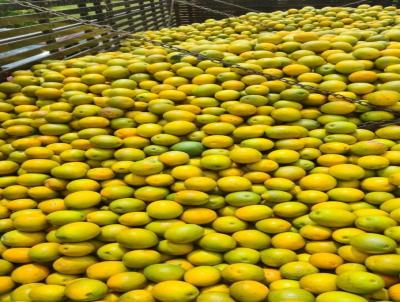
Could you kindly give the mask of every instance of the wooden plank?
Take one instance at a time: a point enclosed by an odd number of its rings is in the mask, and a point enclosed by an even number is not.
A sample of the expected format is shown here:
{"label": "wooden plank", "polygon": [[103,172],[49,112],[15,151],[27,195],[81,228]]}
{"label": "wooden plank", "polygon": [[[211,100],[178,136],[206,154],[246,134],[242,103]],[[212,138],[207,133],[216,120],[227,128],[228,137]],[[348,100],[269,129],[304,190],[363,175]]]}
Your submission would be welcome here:
{"label": "wooden plank", "polygon": [[[57,53],[53,55],[49,56],[49,58],[63,58],[76,52],[78,52],[77,55],[82,56],[88,53],[96,53],[96,51],[100,49],[105,45],[111,44],[124,38],[122,37],[118,37],[118,36],[114,34],[109,34],[111,35],[104,36],[104,41],[108,41],[109,42],[105,42],[100,45],[96,45],[96,41],[94,40],[88,42],[83,45],[78,44],[80,45],[73,46],[64,50],[62,50]],[[80,50],[85,49],[89,50],[87,52],[81,51]]]}
{"label": "wooden plank", "polygon": [[90,49],[88,49],[78,53],[67,55],[67,58],[78,57],[90,54],[97,53],[98,53],[107,49],[108,50],[115,49],[119,47],[119,42],[124,38],[117,38],[109,42]]}
{"label": "wooden plank", "polygon": [[148,9],[144,9],[142,12],[140,9],[136,9],[134,10],[133,10],[129,13],[119,15],[115,15],[107,19],[105,19],[101,22],[98,23],[105,24],[114,23],[117,21],[125,19],[132,16],[133,17],[141,18],[140,17],[139,12],[140,14],[146,11]]}
{"label": "wooden plank", "polygon": [[14,26],[17,24],[24,24],[29,22],[33,22],[46,17],[50,17],[48,13],[31,13],[29,14],[25,14],[12,16],[0,17],[0,26],[7,26],[11,25]]}
{"label": "wooden plank", "polygon": [[116,23],[116,26],[120,29],[127,30],[127,28],[131,29],[132,33],[133,32],[139,31],[138,30],[134,28],[136,27],[131,28],[136,24],[136,25],[141,23],[141,20],[139,16],[133,16],[132,19],[127,20],[123,19],[122,22],[120,22]]}
{"label": "wooden plank", "polygon": [[[133,4],[137,2],[137,0],[129,0],[125,1],[118,1],[120,2],[109,1],[109,3],[105,2],[104,4],[88,6],[82,6],[87,2],[84,2],[80,1],[78,8],[68,9],[62,10],[58,10],[56,11],[71,15],[74,14],[78,14],[82,15],[86,14],[91,11],[99,10],[105,10],[109,8],[113,9],[117,7],[121,7],[125,6],[126,3],[131,3]],[[112,11],[119,12],[123,12],[125,8],[123,8],[119,10],[114,10]],[[99,13],[98,16],[103,18],[104,14],[105,13]]]}
{"label": "wooden plank", "polygon": [[[94,15],[90,15],[86,18],[84,19],[89,20],[97,20],[102,18],[107,19],[111,12],[112,14],[113,15],[118,14],[122,14],[126,13],[126,9],[124,8],[112,10],[112,6],[109,7],[110,10],[106,10],[108,11],[100,14]],[[107,0],[105,1],[109,1],[111,0]]]}
{"label": "wooden plank", "polygon": [[[46,45],[44,44],[40,47],[30,50],[14,54],[6,55],[0,57],[0,65],[8,64],[12,62],[24,59],[37,54],[42,53],[46,51],[50,51],[61,48],[64,46],[70,45],[73,43],[77,43],[93,37],[97,36],[97,34],[93,32],[87,33],[82,32],[82,34],[70,38],[63,41],[51,43]],[[85,42],[82,42],[82,46],[83,44]]]}
{"label": "wooden plank", "polygon": [[[105,9],[108,7],[107,6],[112,8],[121,6],[125,5],[126,2],[130,3],[134,3],[138,1],[136,0],[118,1],[119,2],[110,1],[110,5],[104,4],[95,5],[89,6],[82,6],[82,4],[84,4],[88,1],[77,0],[79,1],[74,1],[74,3],[69,3],[69,1],[64,1],[63,6],[67,5],[76,4],[77,6],[76,8],[58,9],[55,11],[70,15],[78,14],[76,15],[87,13],[91,11],[94,11],[98,9]],[[35,1],[35,5],[47,7],[49,6],[45,3],[49,1]],[[51,8],[55,10],[55,8],[52,1],[51,4]],[[0,20],[3,18],[7,18],[9,17],[2,17]],[[15,17],[17,16],[11,16],[10,18]],[[19,8],[22,9],[27,9],[25,8]]]}
{"label": "wooden plank", "polygon": [[84,31],[90,29],[94,32],[100,31],[103,32],[102,30],[98,29],[93,29],[93,27],[89,25],[78,25],[71,28],[61,30],[52,32],[48,34],[43,34],[25,39],[12,42],[5,42],[0,44],[0,51],[8,51],[20,48],[27,45],[36,44],[48,41],[48,40],[57,38]]}
{"label": "wooden plank", "polygon": [[129,20],[130,21],[125,21],[122,23],[117,25],[120,27],[120,28],[126,31],[129,31],[133,33],[139,31],[140,31],[141,24],[142,25],[140,20],[133,22]]}
{"label": "wooden plank", "polygon": [[[107,42],[102,45],[97,46],[93,43],[89,43],[82,47],[81,45],[77,45],[61,51],[50,55],[45,58],[47,59],[56,59],[76,57],[98,52],[102,50],[107,47],[112,46],[120,41],[124,37],[119,37],[115,38],[112,34],[105,37]],[[27,68],[34,63],[30,62],[28,63],[20,63],[22,64],[5,70],[0,70],[0,77],[4,79],[11,71],[20,69]]]}
{"label": "wooden plank", "polygon": [[72,57],[83,56],[87,54],[96,53],[99,51],[107,49],[108,46],[111,45],[117,44],[123,37],[116,36],[115,34],[111,34],[106,36],[105,37],[104,41],[102,44],[95,46],[92,41],[88,43],[83,47],[80,45],[71,47],[67,49],[61,51],[48,57],[51,59],[54,58],[67,58]]}
{"label": "wooden plank", "polygon": [[[42,47],[28,51],[22,53],[1,58],[0,61],[0,65],[4,65],[21,60],[30,56],[36,55],[45,51],[50,51],[55,49],[59,49],[59,52],[63,52],[62,47],[68,47],[72,44],[82,42],[77,45],[84,49],[87,45],[92,46],[94,41],[96,45],[102,42],[107,41],[111,38],[115,37],[119,37],[119,35],[115,33],[110,33],[102,37],[101,39],[88,41],[86,40],[94,37],[92,33],[82,33],[84,34],[69,39],[61,42],[54,43],[47,45],[43,45]],[[29,56],[26,55],[29,54]]]}
{"label": "wooden plank", "polygon": [[[34,13],[3,17],[0,17],[0,26],[8,25],[23,24],[27,22],[32,22],[48,17],[53,17],[55,16],[48,13],[40,12],[42,13]],[[125,3],[133,3],[131,4],[137,3],[138,0],[128,0],[126,1],[120,1],[116,3],[110,2],[108,6],[104,4],[97,7],[92,6],[88,7],[76,8],[71,9],[57,10],[59,12],[70,15],[79,14],[83,12],[87,12],[92,11],[99,8],[106,9],[107,7],[111,8],[119,6],[125,5]],[[94,16],[88,16],[87,20],[88,19],[96,19],[105,17],[109,13],[101,13]],[[116,14],[125,12],[125,8],[120,8],[122,9],[113,10],[113,13]]]}
{"label": "wooden plank", "polygon": [[39,32],[45,30],[57,28],[66,26],[71,25],[72,21],[64,20],[60,20],[62,21],[57,21],[46,24],[36,24],[18,28],[14,28],[6,31],[0,31],[0,40],[2,39],[13,38],[18,39],[21,35],[25,35]]}
{"label": "wooden plank", "polygon": [[[78,4],[82,2],[82,0],[51,0],[50,4],[48,0],[36,0],[35,3],[36,5],[45,7],[49,7],[49,6],[53,7],[70,5],[74,5]],[[26,9],[20,5],[12,3],[0,3],[0,9],[4,11],[7,10],[17,10]]]}

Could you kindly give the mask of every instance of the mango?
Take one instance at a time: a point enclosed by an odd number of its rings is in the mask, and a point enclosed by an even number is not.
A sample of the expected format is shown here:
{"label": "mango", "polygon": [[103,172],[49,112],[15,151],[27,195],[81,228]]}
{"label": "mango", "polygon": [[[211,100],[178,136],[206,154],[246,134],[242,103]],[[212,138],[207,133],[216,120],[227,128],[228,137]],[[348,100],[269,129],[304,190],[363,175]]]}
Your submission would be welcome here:
{"label": "mango", "polygon": [[62,242],[81,242],[89,240],[96,237],[100,232],[100,227],[93,223],[87,222],[73,222],[64,225],[57,229],[55,236]]}

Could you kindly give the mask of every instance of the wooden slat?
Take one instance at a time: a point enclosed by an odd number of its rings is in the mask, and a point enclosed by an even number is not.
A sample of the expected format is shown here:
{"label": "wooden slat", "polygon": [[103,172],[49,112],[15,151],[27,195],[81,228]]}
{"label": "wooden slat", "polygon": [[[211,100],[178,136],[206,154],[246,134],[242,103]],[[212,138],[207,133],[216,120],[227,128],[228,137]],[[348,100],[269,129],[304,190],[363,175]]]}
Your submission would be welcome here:
{"label": "wooden slat", "polygon": [[0,31],[0,40],[4,39],[13,38],[13,40],[19,39],[22,37],[21,36],[35,33],[55,28],[71,25],[72,21],[64,20],[60,21],[57,21],[45,24],[37,24],[8,30],[4,31]]}
{"label": "wooden slat", "polygon": [[41,19],[51,16],[47,13],[31,13],[29,14],[25,14],[13,16],[0,17],[0,26],[14,26],[17,24],[24,24],[28,22],[34,22],[40,19]]}
{"label": "wooden slat", "polygon": [[[138,0],[128,0],[126,1],[110,2],[110,5],[103,4],[95,6],[79,7],[60,10],[56,10],[59,12],[70,15],[76,15],[81,14],[85,12],[91,12],[99,9],[108,10],[110,7],[113,15],[126,12],[126,8],[114,9],[112,8],[120,7],[128,3],[133,4],[138,3]],[[0,26],[12,26],[16,24],[20,24],[37,21],[38,19],[49,18],[54,18],[54,16],[50,14],[46,13],[28,13],[30,14],[25,14],[13,16],[0,17]],[[88,15],[88,17],[83,19],[95,20],[96,19],[101,19],[105,17],[110,13],[105,12],[94,15]],[[143,6],[148,8],[151,4],[149,3]],[[77,3],[82,3],[86,0],[81,0]],[[64,2],[67,4],[68,0]]]}
{"label": "wooden slat", "polygon": [[[117,3],[111,2],[110,5],[105,5],[105,4],[94,6],[81,7],[72,9],[62,10],[57,10],[60,12],[71,15],[76,14],[81,14],[85,12],[95,11],[95,9],[101,9],[106,10],[110,8],[112,9],[113,14],[121,13],[126,12],[124,8],[116,9],[113,8],[121,7],[127,3],[135,3],[138,1],[136,0],[129,0],[122,2],[122,1]],[[107,15],[107,13],[100,13],[90,17],[90,19],[99,19]]]}
{"label": "wooden slat", "polygon": [[[67,54],[72,52],[70,49],[78,50],[82,48],[91,47],[98,45],[101,41],[95,40],[88,42],[84,42],[84,40],[93,37],[92,33],[87,33],[56,44],[50,44],[31,51],[30,54],[31,56],[39,54],[45,51],[50,51],[54,49],[60,49],[59,51],[46,58],[53,57],[57,54],[62,58],[63,54]],[[27,57],[24,55],[16,56],[12,58],[8,58],[0,59],[0,64],[5,65],[14,62],[13,58],[21,60]],[[115,37],[119,37],[118,34],[111,33],[104,36],[105,40],[108,40]],[[72,47],[68,47],[65,49],[61,47],[67,46],[74,43],[78,43]]]}
{"label": "wooden slat", "polygon": [[[54,7],[61,6],[78,4],[82,2],[82,0],[67,0],[69,1],[61,0],[51,0],[51,7],[56,8]],[[0,8],[2,11],[24,9],[24,8],[17,4],[11,3],[0,3]],[[35,1],[35,4],[39,6],[48,7],[49,5],[49,1],[47,0],[38,0],[40,1]]]}
{"label": "wooden slat", "polygon": [[[96,44],[92,42],[84,45],[86,46],[77,45],[47,56],[46,59],[64,59],[81,56],[88,54],[96,53],[101,51],[105,49],[114,49],[118,47],[118,44],[122,37],[115,38],[114,34],[111,34],[104,37],[109,41],[109,42],[96,46]],[[11,68],[7,70],[0,70],[0,77],[4,79],[11,71],[18,69],[23,69],[28,68],[34,63],[30,62],[19,65],[17,68]]]}
{"label": "wooden slat", "polygon": [[[91,20],[98,20],[103,19],[101,18],[107,19],[111,12],[111,15],[121,14],[126,13],[126,9],[124,8],[119,8],[121,9],[117,9],[106,12],[99,14],[95,15],[91,15],[84,19]],[[137,0],[132,0],[134,1],[128,1],[131,2],[137,2]]]}
{"label": "wooden slat", "polygon": [[70,45],[74,43],[77,43],[83,40],[98,36],[97,32],[91,32],[87,33],[83,32],[80,34],[60,42],[56,42],[47,44],[42,44],[43,46],[34,49],[21,52],[22,53],[8,55],[0,58],[0,64],[3,65],[23,59],[46,51],[50,51],[61,48],[67,45]]}
{"label": "wooden slat", "polygon": [[115,24],[120,28],[124,30],[131,31],[135,31],[135,26],[138,26],[136,25],[141,24],[141,19],[137,16],[132,16],[134,17],[130,20],[124,20],[121,22]]}
{"label": "wooden slat", "polygon": [[[70,0],[58,3],[58,6],[67,5],[65,4],[72,5],[78,5],[74,8],[60,9],[56,9],[57,12],[59,12],[70,15],[78,15],[87,12],[95,11],[98,9],[102,9],[106,10],[108,8],[114,8],[123,6],[127,3],[135,3],[138,1],[136,0],[118,1],[114,1],[107,5],[104,3],[99,4],[90,6],[83,6],[79,7],[82,3],[84,4],[91,1],[77,0],[75,1]],[[46,6],[47,1],[34,1],[37,6]],[[4,17],[0,18],[0,23],[3,18],[6,22],[16,16],[12,16],[10,17]],[[102,13],[97,16],[102,17]],[[20,11],[24,8],[19,7]],[[30,17],[35,17],[36,14],[32,14],[34,15]],[[27,19],[27,16],[23,17]],[[55,8],[53,4],[53,9]],[[0,8],[1,10],[1,5]]]}
{"label": "wooden slat", "polygon": [[145,8],[141,10],[139,9],[137,9],[133,10],[128,13],[126,13],[108,18],[101,22],[98,22],[102,24],[107,23],[116,22],[116,21],[125,19],[128,17],[134,16],[136,15],[139,19],[139,14],[141,13],[145,13],[151,9],[149,8]]}
{"label": "wooden slat", "polygon": [[[84,48],[88,50],[89,53],[93,53],[93,50],[104,45],[110,44],[114,44],[118,41],[122,39],[124,37],[118,37],[118,35],[114,33],[112,33],[105,36],[104,35],[105,40],[103,41],[109,41],[100,45],[98,45],[98,41],[94,40],[93,40],[88,43],[84,44]],[[79,56],[86,54],[82,52],[78,52],[82,49],[82,45],[78,45],[62,50],[48,57],[51,58],[63,58],[75,53],[75,52],[79,53]]]}
{"label": "wooden slat", "polygon": [[0,52],[4,51],[8,51],[20,48],[25,46],[29,44],[35,44],[48,41],[51,39],[53,39],[80,32],[90,29],[95,32],[100,31],[99,29],[93,29],[93,27],[89,25],[76,25],[71,28],[64,29],[62,30],[54,31],[48,34],[44,34],[32,37],[17,41],[13,42],[9,42],[1,43],[0,41]]}

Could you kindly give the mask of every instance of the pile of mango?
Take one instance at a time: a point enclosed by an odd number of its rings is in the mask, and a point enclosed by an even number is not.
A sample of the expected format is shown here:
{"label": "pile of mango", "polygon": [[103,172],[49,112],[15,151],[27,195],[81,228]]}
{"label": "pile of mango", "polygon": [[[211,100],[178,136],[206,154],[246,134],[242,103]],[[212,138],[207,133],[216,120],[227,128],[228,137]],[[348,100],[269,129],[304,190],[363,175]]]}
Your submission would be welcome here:
{"label": "pile of mango", "polygon": [[[51,302],[74,301],[131,302],[335,302],[400,301],[400,125],[390,125],[371,130],[358,127],[364,122],[393,120],[400,108],[400,11],[394,7],[360,5],[356,8],[293,9],[283,12],[255,14],[141,33],[147,38],[172,44],[208,56],[211,60],[204,60],[133,38],[125,40],[118,51],[64,60],[49,60],[25,70],[13,72],[8,81],[0,83],[0,302]],[[289,78],[324,91],[316,92],[285,84],[279,78]],[[237,67],[227,67],[213,58],[252,69],[258,74],[248,73]],[[342,99],[338,95],[363,100],[362,105]],[[274,80],[258,72],[275,76]]]}

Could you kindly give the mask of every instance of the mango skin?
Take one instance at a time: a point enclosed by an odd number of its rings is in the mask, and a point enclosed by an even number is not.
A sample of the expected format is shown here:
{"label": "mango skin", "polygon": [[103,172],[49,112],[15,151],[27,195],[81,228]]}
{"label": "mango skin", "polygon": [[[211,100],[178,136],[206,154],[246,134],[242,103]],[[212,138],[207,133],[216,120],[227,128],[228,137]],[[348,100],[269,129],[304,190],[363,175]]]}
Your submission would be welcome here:
{"label": "mango skin", "polygon": [[62,226],[58,229],[55,234],[57,238],[63,243],[83,242],[95,238],[99,234],[101,230],[99,226],[93,223],[87,222],[74,222]]}
{"label": "mango skin", "polygon": [[6,233],[1,237],[1,241],[4,245],[12,247],[30,247],[42,242],[45,241],[45,233],[41,232],[24,232],[16,230],[13,230]]}
{"label": "mango skin", "polygon": [[53,262],[53,268],[57,273],[72,275],[85,273],[87,268],[92,265],[96,263],[97,263],[97,259],[95,257],[91,256],[75,257],[70,257],[64,256],[57,259],[57,260]]}
{"label": "mango skin", "polygon": [[72,282],[66,286],[65,295],[69,298],[75,301],[94,301],[103,298],[107,294],[108,288],[104,283],[98,280],[94,280],[86,278],[81,278]]}

